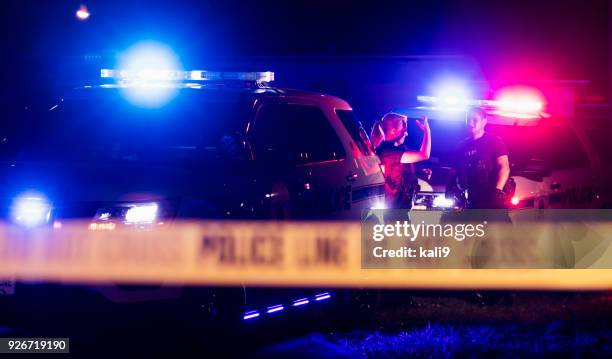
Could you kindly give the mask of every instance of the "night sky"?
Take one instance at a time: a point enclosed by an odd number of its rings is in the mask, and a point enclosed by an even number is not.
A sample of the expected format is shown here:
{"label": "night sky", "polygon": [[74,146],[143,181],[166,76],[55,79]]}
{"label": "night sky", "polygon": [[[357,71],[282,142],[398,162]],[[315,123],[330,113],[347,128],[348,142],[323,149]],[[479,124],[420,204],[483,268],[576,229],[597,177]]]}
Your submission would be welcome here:
{"label": "night sky", "polygon": [[33,72],[23,64],[48,64],[68,58],[89,55],[112,56],[118,51],[141,39],[154,39],[170,44],[195,67],[200,59],[218,56],[359,55],[460,55],[478,61],[490,82],[512,80],[586,79],[607,90],[610,77],[610,6],[607,0],[573,1],[405,1],[401,2],[379,1],[362,2],[338,1],[166,1],[84,1],[92,14],[89,20],[81,22],[74,17],[80,1],[30,1],[3,3],[2,15],[3,59],[12,69],[12,76],[26,78]]}

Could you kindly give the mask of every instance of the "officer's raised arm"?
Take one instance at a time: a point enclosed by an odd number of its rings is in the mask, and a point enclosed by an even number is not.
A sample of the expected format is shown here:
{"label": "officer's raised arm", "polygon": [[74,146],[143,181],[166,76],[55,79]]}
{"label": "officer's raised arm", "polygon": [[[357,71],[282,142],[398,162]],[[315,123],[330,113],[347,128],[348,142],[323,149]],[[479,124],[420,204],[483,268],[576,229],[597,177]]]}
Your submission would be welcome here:
{"label": "officer's raised arm", "polygon": [[416,122],[419,127],[423,132],[423,138],[421,146],[419,151],[405,151],[401,158],[401,163],[414,163],[430,159],[431,147],[431,133],[428,121],[426,117],[423,117],[423,121],[421,122],[417,120]]}

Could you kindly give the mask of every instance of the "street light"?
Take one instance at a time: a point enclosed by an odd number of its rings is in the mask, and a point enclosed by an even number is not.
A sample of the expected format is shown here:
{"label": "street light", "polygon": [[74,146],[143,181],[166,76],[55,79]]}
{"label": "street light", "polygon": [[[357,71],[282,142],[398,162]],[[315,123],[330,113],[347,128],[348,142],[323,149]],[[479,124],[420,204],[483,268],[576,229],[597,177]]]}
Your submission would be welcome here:
{"label": "street light", "polygon": [[87,20],[90,16],[91,15],[87,9],[88,8],[84,5],[80,5],[80,7],[76,12],[76,16],[79,20],[83,21]]}

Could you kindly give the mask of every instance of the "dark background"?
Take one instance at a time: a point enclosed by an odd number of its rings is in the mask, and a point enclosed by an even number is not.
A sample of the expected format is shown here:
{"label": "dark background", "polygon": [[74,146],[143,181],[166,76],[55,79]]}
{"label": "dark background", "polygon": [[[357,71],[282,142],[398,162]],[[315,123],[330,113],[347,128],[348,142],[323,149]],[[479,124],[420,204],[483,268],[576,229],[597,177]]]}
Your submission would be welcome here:
{"label": "dark background", "polygon": [[3,54],[13,56],[82,56],[88,54],[103,54],[123,48],[142,38],[155,38],[175,45],[180,53],[198,63],[195,59],[221,55],[327,55],[348,54],[405,55],[467,55],[478,59],[487,75],[498,77],[505,76],[596,79],[608,73],[610,51],[609,24],[610,13],[609,2],[604,0],[578,1],[519,1],[372,1],[368,2],[342,1],[164,1],[84,1],[92,15],[86,22],[79,22],[74,16],[80,1],[41,1],[24,0],[2,3]]}
{"label": "dark background", "polygon": [[[608,109],[610,83],[610,2],[605,0],[537,1],[520,0],[482,1],[248,1],[84,1],[92,16],[86,21],[76,20],[75,13],[81,1],[40,1],[25,0],[2,3],[1,40],[2,48],[1,103],[9,105],[49,101],[70,87],[95,82],[100,66],[112,67],[118,53],[141,40],[153,40],[170,45],[180,57],[185,68],[222,69],[233,63],[249,63],[242,68],[276,71],[279,85],[327,92],[348,99],[367,126],[387,110],[412,104],[408,100],[426,92],[429,84],[439,74],[461,75],[475,85],[479,96],[485,96],[495,89],[508,84],[528,83],[545,90],[554,87],[551,97],[557,97],[559,87],[571,92],[572,104]],[[607,114],[586,115],[607,119]],[[568,116],[582,116],[572,111]]]}
{"label": "dark background", "polygon": [[[97,81],[100,67],[112,67],[119,52],[142,40],[153,40],[170,45],[180,56],[185,68],[214,70],[219,68],[275,70],[279,85],[320,91],[337,95],[349,101],[366,126],[393,108],[410,106],[417,94],[425,94],[431,82],[446,75],[465,78],[481,97],[508,84],[529,84],[545,91],[549,103],[572,109],[554,114],[595,127],[601,146],[612,146],[609,114],[611,71],[611,1],[595,0],[383,1],[196,1],[174,0],[169,1],[93,0],[71,1],[15,0],[0,2],[0,125],[15,120],[16,109],[32,105],[50,105],[69,88]],[[592,356],[608,354],[611,335],[609,329],[610,295],[516,293],[513,308],[503,304],[485,307],[470,304],[453,293],[446,299],[415,297],[408,306],[391,301],[377,311],[369,311],[377,317],[366,325],[387,330],[423,322],[422,330],[380,339],[381,333],[362,332],[368,339],[360,341],[340,333],[334,339],[342,345],[353,343],[374,356],[413,355],[420,352],[393,353],[391,349],[431,346],[435,356],[451,356],[458,339],[467,334],[459,356],[498,355],[518,352],[527,355],[550,352],[588,356],[590,345],[602,345],[607,349]],[[166,332],[177,332],[173,316],[163,332],[146,320],[135,324],[157,330],[146,345],[166,344]],[[271,333],[292,335],[291,326],[281,321],[273,333],[254,328],[255,340]],[[83,2],[92,14],[87,21],[76,20],[75,13]],[[555,320],[541,331],[530,322],[537,316]],[[128,326],[122,329],[133,350],[141,350],[130,339],[139,331]],[[452,325],[430,325],[431,318],[447,318]],[[294,329],[310,319],[320,328],[320,317],[291,322]],[[512,326],[474,323],[467,321],[507,321]],[[577,320],[589,320],[604,328],[591,333],[591,322],[577,325]],[[524,319],[527,325],[513,324]],[[36,321],[46,317],[31,315]]]}

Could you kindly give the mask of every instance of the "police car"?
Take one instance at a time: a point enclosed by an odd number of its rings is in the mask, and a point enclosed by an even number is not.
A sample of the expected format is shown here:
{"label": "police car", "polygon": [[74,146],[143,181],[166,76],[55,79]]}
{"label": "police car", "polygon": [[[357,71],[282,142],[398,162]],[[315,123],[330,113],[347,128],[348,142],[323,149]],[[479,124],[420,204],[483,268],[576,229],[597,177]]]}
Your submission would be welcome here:
{"label": "police car", "polygon": [[593,209],[612,208],[612,194],[606,185],[612,178],[610,171],[610,164],[605,162],[593,145],[585,127],[577,124],[547,119],[513,126],[491,124],[487,130],[500,136],[508,147],[511,164],[511,177],[516,183],[516,191],[508,198],[508,205],[510,209],[533,208],[539,209],[552,208],[589,208]]}
{"label": "police car", "polygon": [[[6,221],[28,228],[47,226],[60,229],[64,222],[74,219],[84,220],[84,227],[93,230],[111,230],[119,226],[147,229],[170,225],[175,219],[358,219],[362,209],[374,207],[384,198],[384,178],[367,136],[347,102],[332,96],[271,86],[273,72],[152,71],[108,70],[101,70],[102,83],[76,89],[48,108],[27,111],[5,125],[1,133],[2,184],[0,191]],[[170,299],[182,296],[183,288],[106,286],[95,289],[112,302],[135,302],[154,299]],[[19,298],[19,286],[4,292]]]}
{"label": "police car", "polygon": [[[514,183],[512,191],[507,197],[507,207],[512,210],[532,208],[540,209],[551,208],[589,208],[593,209],[612,208],[612,194],[605,184],[610,182],[612,175],[609,165],[593,145],[588,128],[575,122],[554,120],[549,118],[529,118],[520,120],[498,116],[490,116],[486,130],[502,138],[508,148],[511,172],[509,181]],[[441,144],[442,149],[433,148],[435,160],[422,166],[433,169],[433,176],[429,179],[420,179],[421,189],[415,200],[415,208],[420,209],[448,210],[461,208],[461,203],[445,193],[455,169],[456,158],[452,151],[460,139],[467,136],[461,128],[464,124],[458,121],[452,123],[433,120],[432,138],[445,138],[446,144]]]}

